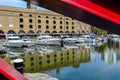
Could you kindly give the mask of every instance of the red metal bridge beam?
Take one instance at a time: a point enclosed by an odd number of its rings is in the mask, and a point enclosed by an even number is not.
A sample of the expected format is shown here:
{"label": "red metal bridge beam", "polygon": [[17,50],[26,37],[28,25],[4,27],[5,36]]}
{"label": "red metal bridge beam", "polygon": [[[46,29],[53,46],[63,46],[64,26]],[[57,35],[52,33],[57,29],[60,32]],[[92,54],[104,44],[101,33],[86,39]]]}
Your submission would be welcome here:
{"label": "red metal bridge beam", "polygon": [[[0,80],[28,80],[27,78],[26,78],[14,68],[2,59],[0,57]],[[1,78],[2,78],[3,79],[1,79]]]}
{"label": "red metal bridge beam", "polygon": [[[59,13],[70,17],[84,22],[100,28],[103,29],[104,29],[117,34],[120,34],[120,1],[118,0],[33,0],[40,6],[46,8]],[[31,0],[25,0],[28,2]]]}

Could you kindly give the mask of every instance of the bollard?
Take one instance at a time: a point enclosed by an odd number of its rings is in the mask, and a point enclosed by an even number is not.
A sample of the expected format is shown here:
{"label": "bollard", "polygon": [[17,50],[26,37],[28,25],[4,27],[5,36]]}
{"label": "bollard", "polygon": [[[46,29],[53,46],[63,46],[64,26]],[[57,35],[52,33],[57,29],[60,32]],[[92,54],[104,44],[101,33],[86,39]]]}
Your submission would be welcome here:
{"label": "bollard", "polygon": [[23,74],[23,59],[15,59],[14,61],[13,59],[14,67],[14,68],[22,74]]}

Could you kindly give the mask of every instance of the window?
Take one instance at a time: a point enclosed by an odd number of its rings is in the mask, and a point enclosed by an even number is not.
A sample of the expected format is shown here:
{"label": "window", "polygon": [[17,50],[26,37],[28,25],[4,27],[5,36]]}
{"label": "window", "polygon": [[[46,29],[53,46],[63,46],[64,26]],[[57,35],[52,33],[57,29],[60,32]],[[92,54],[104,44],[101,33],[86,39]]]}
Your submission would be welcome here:
{"label": "window", "polygon": [[53,26],[53,29],[56,29],[56,26]]}
{"label": "window", "polygon": [[50,21],[46,20],[46,24],[49,24],[49,22]]}
{"label": "window", "polygon": [[47,15],[46,18],[49,18]]}
{"label": "window", "polygon": [[28,28],[33,29],[33,26],[31,25],[28,26],[30,27]]}
{"label": "window", "polygon": [[2,27],[2,24],[0,24],[0,27]]}
{"label": "window", "polygon": [[30,57],[30,61],[33,61],[34,59],[34,57]]}
{"label": "window", "polygon": [[20,28],[21,29],[23,29],[23,25],[21,23]]}
{"label": "window", "polygon": [[19,16],[23,16],[23,14],[19,14]]}
{"label": "window", "polygon": [[68,22],[66,22],[66,25],[68,25]]}
{"label": "window", "polygon": [[29,22],[32,23],[34,21],[31,19],[29,19]]}
{"label": "window", "polygon": [[8,15],[11,16],[12,16],[12,12],[8,12]]}
{"label": "window", "polygon": [[32,15],[29,15],[29,17],[32,17]]}
{"label": "window", "polygon": [[68,20],[68,18],[65,19]]}
{"label": "window", "polygon": [[39,64],[42,64],[42,61],[40,61]]}
{"label": "window", "polygon": [[31,66],[35,65],[33,64],[35,63],[31,63]]}
{"label": "window", "polygon": [[38,20],[38,23],[41,23],[41,20]]}
{"label": "window", "polygon": [[53,21],[53,24],[56,24],[56,21]]}
{"label": "window", "polygon": [[9,27],[13,27],[13,24],[9,24]]}
{"label": "window", "polygon": [[0,17],[0,21],[2,21],[2,17]]}
{"label": "window", "polygon": [[39,19],[41,16],[38,16]]}
{"label": "window", "polygon": [[49,29],[49,26],[46,26],[46,29]]}
{"label": "window", "polygon": [[62,26],[60,26],[60,29],[62,29]]}
{"label": "window", "polygon": [[66,26],[66,29],[68,29],[68,26]]}
{"label": "window", "polygon": [[56,17],[53,17],[53,19],[56,19]]}
{"label": "window", "polygon": [[38,25],[38,29],[41,29],[41,25]]}
{"label": "window", "polygon": [[74,25],[74,22],[72,22],[72,25]]}
{"label": "window", "polygon": [[72,26],[72,29],[74,29],[74,26]]}
{"label": "window", "polygon": [[21,18],[18,20],[22,23],[23,22],[23,18]]}
{"label": "window", "polygon": [[60,21],[60,24],[62,24],[62,21]]}
{"label": "window", "polygon": [[13,21],[13,17],[9,17],[8,19],[9,21]]}
{"label": "window", "polygon": [[62,17],[59,18],[62,19]]}
{"label": "window", "polygon": [[50,55],[47,55],[47,58],[50,58]]}

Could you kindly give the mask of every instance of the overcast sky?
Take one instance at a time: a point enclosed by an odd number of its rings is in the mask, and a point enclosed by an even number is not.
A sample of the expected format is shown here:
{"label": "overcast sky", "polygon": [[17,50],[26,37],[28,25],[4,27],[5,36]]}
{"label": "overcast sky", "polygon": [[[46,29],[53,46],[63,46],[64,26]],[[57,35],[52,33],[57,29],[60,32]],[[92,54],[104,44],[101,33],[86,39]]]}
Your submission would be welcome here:
{"label": "overcast sky", "polygon": [[[21,0],[0,0],[0,5],[4,6],[8,6],[17,7],[26,8],[26,4],[27,4],[25,1]],[[47,10],[39,7],[38,7],[38,9],[43,10]]]}

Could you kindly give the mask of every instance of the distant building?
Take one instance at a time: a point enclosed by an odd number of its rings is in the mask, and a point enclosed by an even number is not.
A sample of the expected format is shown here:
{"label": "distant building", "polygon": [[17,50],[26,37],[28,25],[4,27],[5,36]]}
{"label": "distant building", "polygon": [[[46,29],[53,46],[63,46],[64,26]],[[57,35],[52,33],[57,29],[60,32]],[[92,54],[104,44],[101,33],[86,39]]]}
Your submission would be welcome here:
{"label": "distant building", "polygon": [[10,7],[0,6],[0,33],[5,34],[16,34],[20,35],[29,34],[34,34],[47,33],[51,33],[49,34],[54,33],[90,33],[91,31],[91,25],[86,24],[82,22],[80,22],[76,20],[54,12],[49,11],[45,11],[37,10],[35,5],[34,5],[30,3],[28,3],[27,6],[29,8],[20,8]]}

